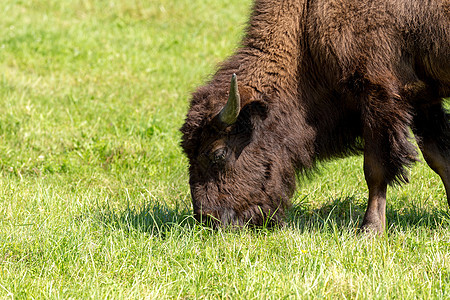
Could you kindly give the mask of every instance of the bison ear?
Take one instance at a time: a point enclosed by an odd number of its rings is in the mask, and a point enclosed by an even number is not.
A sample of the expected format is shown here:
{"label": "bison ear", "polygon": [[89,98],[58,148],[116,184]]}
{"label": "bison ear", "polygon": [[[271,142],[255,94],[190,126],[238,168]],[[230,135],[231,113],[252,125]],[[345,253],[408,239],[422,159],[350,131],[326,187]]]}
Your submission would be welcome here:
{"label": "bison ear", "polygon": [[228,100],[226,104],[220,112],[218,116],[220,121],[226,126],[229,126],[235,123],[239,115],[240,111],[241,102],[238,88],[237,77],[234,73],[232,76],[229,95]]}

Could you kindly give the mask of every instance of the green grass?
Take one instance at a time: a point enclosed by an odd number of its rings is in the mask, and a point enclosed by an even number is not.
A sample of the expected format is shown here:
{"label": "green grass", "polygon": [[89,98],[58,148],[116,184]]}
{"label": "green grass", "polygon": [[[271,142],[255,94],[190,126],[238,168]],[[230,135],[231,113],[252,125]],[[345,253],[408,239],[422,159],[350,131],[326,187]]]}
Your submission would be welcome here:
{"label": "green grass", "polygon": [[450,221],[442,182],[421,162],[411,170],[411,184],[389,189],[387,235],[372,239],[354,233],[365,211],[367,192],[362,172],[362,159],[357,157],[326,163],[317,175],[302,180],[293,201],[286,228],[271,230],[213,231],[198,226],[192,219],[186,159],[180,150],[178,129],[183,122],[190,92],[213,72],[216,64],[232,53],[241,37],[251,1],[125,0],[98,1],[88,0],[2,0],[0,4],[0,69],[0,299],[78,298],[148,298],[152,299],[229,298],[235,299],[288,298],[450,298]]}

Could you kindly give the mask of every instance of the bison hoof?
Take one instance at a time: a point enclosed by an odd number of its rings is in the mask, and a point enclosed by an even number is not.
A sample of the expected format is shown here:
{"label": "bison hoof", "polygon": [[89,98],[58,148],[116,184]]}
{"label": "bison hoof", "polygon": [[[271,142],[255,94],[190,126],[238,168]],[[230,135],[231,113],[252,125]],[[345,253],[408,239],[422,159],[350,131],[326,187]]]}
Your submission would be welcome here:
{"label": "bison hoof", "polygon": [[362,233],[368,235],[382,235],[384,232],[384,228],[381,222],[368,222],[364,221],[362,225],[361,224],[360,233]]}

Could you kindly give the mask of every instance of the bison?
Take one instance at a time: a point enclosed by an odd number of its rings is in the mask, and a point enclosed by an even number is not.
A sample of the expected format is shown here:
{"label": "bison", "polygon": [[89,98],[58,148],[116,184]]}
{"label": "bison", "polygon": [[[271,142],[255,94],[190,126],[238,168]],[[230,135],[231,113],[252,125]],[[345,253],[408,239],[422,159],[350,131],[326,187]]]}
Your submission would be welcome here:
{"label": "bison", "polygon": [[256,0],[242,41],[235,53],[221,64],[213,77],[193,93],[185,122],[181,129],[182,135],[181,145],[190,163],[189,172],[194,215],[201,222],[207,221],[216,226],[274,225],[281,224],[296,186],[296,174],[312,170],[318,161],[362,153],[364,157],[364,173],[369,192],[367,209],[361,227],[365,231],[381,233],[385,230],[386,191],[389,184],[408,182],[407,168],[418,159],[412,133],[427,163],[442,179],[450,206],[450,116],[444,107],[444,98],[450,96],[450,1],[443,0]]}

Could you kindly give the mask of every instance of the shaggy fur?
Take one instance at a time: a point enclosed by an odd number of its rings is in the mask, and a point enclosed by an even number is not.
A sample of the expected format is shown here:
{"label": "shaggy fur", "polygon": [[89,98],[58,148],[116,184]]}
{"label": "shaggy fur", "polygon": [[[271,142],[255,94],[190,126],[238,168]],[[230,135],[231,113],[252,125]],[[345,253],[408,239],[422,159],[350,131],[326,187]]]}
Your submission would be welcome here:
{"label": "shaggy fur", "polygon": [[[186,120],[182,128],[182,146],[190,162],[190,182],[194,214],[201,221],[212,219],[214,224],[223,226],[252,224],[256,225],[282,223],[284,213],[295,188],[295,174],[313,167],[316,161],[349,155],[364,149],[364,170],[369,190],[369,204],[363,223],[363,228],[380,232],[385,228],[385,201],[387,184],[407,182],[406,168],[416,160],[417,154],[408,129],[412,128],[428,163],[441,177],[445,186],[449,203],[450,173],[450,118],[443,108],[443,98],[450,96],[450,2],[446,0],[431,0],[427,1],[403,0],[256,0],[244,39],[234,55],[221,64],[213,78],[193,94]],[[233,73],[237,74],[241,99],[241,111],[235,124],[225,127],[217,125],[217,115],[227,101],[230,79]]]}

